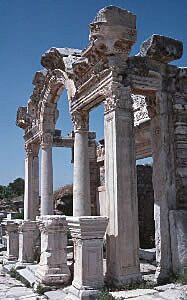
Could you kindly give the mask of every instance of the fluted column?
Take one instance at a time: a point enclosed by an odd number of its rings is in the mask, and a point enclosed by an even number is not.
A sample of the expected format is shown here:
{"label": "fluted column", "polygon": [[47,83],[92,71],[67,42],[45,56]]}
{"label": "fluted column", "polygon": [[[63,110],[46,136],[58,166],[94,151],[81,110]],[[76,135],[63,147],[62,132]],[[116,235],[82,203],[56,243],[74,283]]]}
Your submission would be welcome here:
{"label": "fluted column", "polygon": [[87,216],[91,215],[90,192],[90,182],[88,152],[88,123],[89,121],[88,112],[82,111],[77,111],[73,113],[72,118],[74,125],[75,136],[74,147],[74,167],[73,190],[73,216]]}
{"label": "fluted column", "polygon": [[24,201],[24,220],[35,220],[37,213],[39,197],[39,174],[38,161],[38,157],[39,145],[35,144],[27,144],[29,145],[25,145],[26,155],[27,153],[25,160],[25,180]]}
{"label": "fluted column", "polygon": [[136,174],[136,165],[135,146],[134,127],[131,91],[129,87],[119,87],[119,84],[112,83],[110,90],[106,91],[105,112],[104,120],[105,124],[104,132],[105,136],[105,180],[107,207],[109,222],[107,233],[107,279],[115,285],[120,285],[141,279],[139,265],[138,250],[139,246],[138,223],[138,208],[137,197]]}
{"label": "fluted column", "polygon": [[52,215],[53,213],[53,174],[52,155],[52,140],[53,138],[51,134],[43,134],[41,138],[41,215]]}

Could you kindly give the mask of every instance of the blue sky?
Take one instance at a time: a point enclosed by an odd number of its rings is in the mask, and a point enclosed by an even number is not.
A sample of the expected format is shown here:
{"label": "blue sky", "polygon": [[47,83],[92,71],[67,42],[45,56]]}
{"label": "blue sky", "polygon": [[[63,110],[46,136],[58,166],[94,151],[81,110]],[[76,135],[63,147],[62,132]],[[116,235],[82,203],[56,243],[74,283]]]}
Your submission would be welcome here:
{"label": "blue sky", "polygon": [[[147,0],[59,0],[0,0],[0,37],[1,41],[0,56],[0,96],[1,100],[0,119],[0,138],[1,142],[0,169],[0,184],[6,185],[18,177],[24,177],[24,158],[23,131],[15,125],[16,113],[18,106],[25,106],[32,92],[32,78],[35,72],[41,69],[40,58],[45,51],[51,47],[61,47],[84,48],[88,43],[88,25],[94,18],[99,10],[104,7],[110,5],[115,5],[133,12],[137,15],[137,26],[138,34],[137,41],[132,50],[131,56],[137,53],[142,42],[154,33],[169,36],[183,41],[184,45],[184,51],[183,58],[175,62],[179,66],[187,66],[187,0],[159,0],[155,1]],[[70,150],[64,149],[54,149],[53,153],[54,169],[54,188],[72,182],[72,175],[71,154]],[[66,97],[66,92],[61,97],[58,107],[60,111],[61,115],[56,126],[62,129],[64,135],[72,129],[71,120],[68,111],[68,103]],[[93,111],[90,115],[90,130],[97,132],[98,139],[102,138],[103,132],[103,117],[102,107]]]}

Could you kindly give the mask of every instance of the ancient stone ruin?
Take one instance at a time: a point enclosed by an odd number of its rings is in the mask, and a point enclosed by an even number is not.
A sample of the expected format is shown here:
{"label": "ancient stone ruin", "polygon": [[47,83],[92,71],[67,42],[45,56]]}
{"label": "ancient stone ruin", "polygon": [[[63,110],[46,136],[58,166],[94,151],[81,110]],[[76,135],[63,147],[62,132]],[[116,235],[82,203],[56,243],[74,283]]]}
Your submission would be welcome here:
{"label": "ancient stone ruin", "polygon": [[[136,169],[136,159],[153,156],[153,179],[156,259],[157,266],[155,277],[156,282],[173,274],[186,272],[187,262],[187,138],[187,68],[180,68],[169,63],[182,57],[183,43],[171,38],[154,34],[143,43],[137,56],[130,56],[131,48],[136,41],[136,15],[113,5],[100,10],[90,26],[89,44],[85,50],[65,48],[51,48],[41,57],[41,63],[44,69],[36,73],[33,80],[34,89],[26,107],[19,107],[16,124],[23,129],[26,154],[25,163],[24,221],[7,221],[7,257],[6,262],[17,261],[22,264],[34,261],[35,249],[41,238],[41,255],[35,273],[38,282],[49,286],[71,284],[65,249],[67,244],[66,231],[70,229],[74,243],[74,275],[71,287],[67,292],[67,299],[81,299],[97,295],[98,290],[104,286],[102,246],[105,230],[107,243],[106,270],[105,281],[118,286],[141,279],[138,251],[139,247]],[[52,147],[73,147],[74,172],[73,185],[73,217],[58,216],[53,214],[53,176]],[[74,127],[73,136],[62,136],[55,126],[58,116],[57,101],[64,89],[67,89],[70,112]],[[104,143],[96,148],[95,134],[89,132],[89,112],[100,103],[104,103]],[[41,206],[39,202],[39,167],[38,154],[41,149]],[[101,183],[99,187],[94,183],[99,165]]]}

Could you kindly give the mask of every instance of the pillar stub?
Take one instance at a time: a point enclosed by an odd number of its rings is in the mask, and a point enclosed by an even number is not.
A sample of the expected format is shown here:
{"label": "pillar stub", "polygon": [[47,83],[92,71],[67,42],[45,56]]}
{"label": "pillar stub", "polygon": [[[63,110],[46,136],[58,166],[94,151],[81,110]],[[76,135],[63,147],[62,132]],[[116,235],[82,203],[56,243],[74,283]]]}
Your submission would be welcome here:
{"label": "pillar stub", "polygon": [[28,220],[23,220],[19,226],[19,255],[17,267],[21,267],[22,264],[30,263],[34,263],[35,257],[35,248],[37,239],[39,236],[39,230],[36,221]]}
{"label": "pillar stub", "polygon": [[6,228],[7,244],[7,250],[4,261],[3,262],[4,264],[14,262],[16,262],[18,258],[19,252],[19,233],[18,231],[20,223],[21,225],[22,220],[5,220],[4,223]]}
{"label": "pillar stub", "polygon": [[48,215],[44,215],[46,216],[37,217],[37,221],[39,222],[39,228],[41,232],[41,251],[40,262],[37,269],[35,274],[38,278],[38,281],[43,284],[49,286],[54,286],[58,285],[62,286],[68,283],[70,279],[70,271],[67,265],[67,255],[66,251],[67,243],[67,228],[68,230],[66,218],[65,216]]}
{"label": "pillar stub", "polygon": [[74,243],[74,257],[75,261],[74,266],[74,278],[71,287],[66,290],[68,294],[66,299],[88,299],[88,297],[95,299],[98,294],[100,289],[104,286],[103,265],[103,240],[106,229],[108,222],[108,217],[86,217],[71,217],[67,218],[69,229],[71,232]]}

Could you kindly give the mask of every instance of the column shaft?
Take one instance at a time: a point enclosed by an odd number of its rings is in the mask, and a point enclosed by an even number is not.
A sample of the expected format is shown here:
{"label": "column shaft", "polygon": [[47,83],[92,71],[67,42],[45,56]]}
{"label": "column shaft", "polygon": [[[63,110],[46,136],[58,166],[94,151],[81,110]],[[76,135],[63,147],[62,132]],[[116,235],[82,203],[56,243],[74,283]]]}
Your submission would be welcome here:
{"label": "column shaft", "polygon": [[46,146],[42,146],[41,153],[41,215],[52,215],[53,213],[53,175],[52,156],[52,147],[53,146],[50,145]]}
{"label": "column shaft", "polygon": [[37,213],[39,203],[39,173],[38,160],[38,156],[39,146],[35,144],[30,144],[25,147],[27,152],[27,156],[25,159],[25,181],[24,202],[24,220],[35,220]]}
{"label": "column shaft", "polygon": [[[74,115],[75,129],[74,155],[74,170],[73,193],[73,216],[87,216],[91,215],[90,192],[90,180],[88,152],[88,119],[84,120],[85,115],[79,112],[78,117]],[[78,127],[76,122],[77,118],[79,119]]]}
{"label": "column shaft", "polygon": [[33,156],[29,155],[25,158],[25,182],[24,199],[24,220],[27,220],[31,218],[32,216],[32,211],[30,206],[32,201],[32,157]]}

